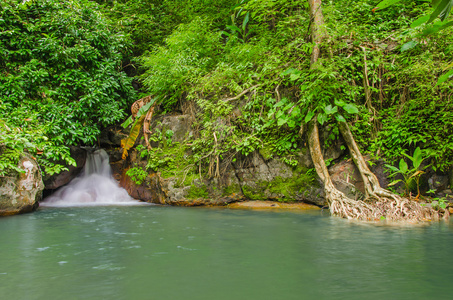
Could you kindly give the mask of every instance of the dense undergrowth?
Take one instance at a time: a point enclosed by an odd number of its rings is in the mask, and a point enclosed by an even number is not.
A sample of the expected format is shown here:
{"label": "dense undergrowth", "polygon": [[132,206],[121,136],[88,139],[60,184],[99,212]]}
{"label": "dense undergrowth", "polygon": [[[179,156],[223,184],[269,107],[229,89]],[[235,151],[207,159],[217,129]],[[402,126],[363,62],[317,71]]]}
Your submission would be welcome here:
{"label": "dense undergrowth", "polygon": [[55,162],[62,161],[71,164],[75,163],[69,154],[69,145],[88,145],[96,143],[101,128],[119,121],[124,117],[124,109],[133,98],[135,93],[131,85],[131,81],[122,70],[122,61],[127,53],[128,40],[123,35],[112,30],[105,18],[98,12],[99,8],[89,1],[61,1],[43,0],[41,1],[28,1],[18,5],[16,0],[3,2],[0,6],[0,109],[2,117],[0,124],[0,176],[6,176],[11,169],[15,169],[20,154],[25,151],[34,155],[47,174],[57,173],[64,169],[62,165]]}
{"label": "dense undergrowth", "polygon": [[[436,85],[438,78],[453,59],[453,36],[451,27],[432,35],[420,38],[417,34],[426,26],[411,28],[410,23],[430,10],[426,1],[405,1],[378,12],[372,12],[378,0],[323,1],[327,37],[322,45],[323,54],[315,71],[310,70],[310,55],[314,45],[310,41],[308,2],[291,0],[183,1],[126,0],[120,1],[98,1],[107,20],[85,1],[71,1],[71,5],[59,5],[57,1],[30,1],[16,9],[3,4],[0,22],[2,29],[0,50],[11,54],[1,61],[2,71],[0,81],[1,110],[11,112],[0,124],[2,153],[0,161],[1,175],[14,166],[10,151],[45,152],[39,157],[45,166],[53,158],[67,158],[67,144],[94,143],[101,127],[123,119],[122,112],[133,96],[130,82],[121,71],[122,64],[132,67],[142,85],[140,93],[159,97],[161,113],[178,113],[193,114],[195,121],[189,149],[191,154],[180,171],[190,178],[200,173],[206,177],[217,177],[239,158],[258,150],[265,158],[275,157],[292,166],[297,167],[296,153],[305,145],[305,123],[315,116],[327,132],[323,141],[327,147],[339,138],[338,120],[347,120],[362,150],[376,158],[383,157],[390,163],[400,160],[403,151],[411,154],[418,146],[433,167],[441,171],[448,171],[453,163],[452,100],[452,80]],[[145,173],[158,166],[170,175],[182,166],[169,163],[173,150],[157,149],[148,155],[150,163]],[[413,39],[419,41],[417,46],[403,52],[400,46]],[[133,50],[133,57],[124,55],[129,48]]]}
{"label": "dense undergrowth", "polygon": [[304,124],[315,116],[329,130],[324,143],[328,146],[338,138],[337,120],[348,119],[359,144],[364,151],[392,162],[400,159],[403,151],[411,153],[419,146],[435,170],[447,171],[452,164],[451,99],[451,80],[436,86],[438,76],[452,59],[452,30],[448,29],[420,40],[418,46],[402,53],[401,46],[415,37],[424,28],[410,28],[411,22],[428,10],[427,3],[414,1],[397,5],[379,12],[372,12],[377,1],[325,1],[323,7],[327,25],[326,32],[328,37],[322,46],[324,54],[315,72],[309,69],[312,46],[309,35],[308,4],[300,1],[256,1],[250,0],[232,8],[222,24],[206,15],[180,25],[165,39],[165,43],[142,55],[140,60],[143,70],[142,81],[148,92],[161,98],[164,112],[178,110],[196,112],[196,133],[192,146],[194,167],[203,164],[206,175],[214,177],[216,164],[227,165],[233,161],[238,153],[246,156],[256,150],[281,159],[291,165],[296,166],[295,154],[304,143],[300,136],[304,129]]}

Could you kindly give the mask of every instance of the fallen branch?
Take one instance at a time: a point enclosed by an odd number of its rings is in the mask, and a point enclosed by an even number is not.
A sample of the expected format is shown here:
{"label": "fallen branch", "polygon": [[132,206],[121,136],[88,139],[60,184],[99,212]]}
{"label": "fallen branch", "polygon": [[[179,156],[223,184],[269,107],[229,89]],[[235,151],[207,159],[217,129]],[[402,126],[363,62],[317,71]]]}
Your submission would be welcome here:
{"label": "fallen branch", "polygon": [[258,84],[246,89],[236,96],[231,98],[223,99],[222,101],[226,102],[236,100],[238,99],[247,93],[251,90],[261,85]]}

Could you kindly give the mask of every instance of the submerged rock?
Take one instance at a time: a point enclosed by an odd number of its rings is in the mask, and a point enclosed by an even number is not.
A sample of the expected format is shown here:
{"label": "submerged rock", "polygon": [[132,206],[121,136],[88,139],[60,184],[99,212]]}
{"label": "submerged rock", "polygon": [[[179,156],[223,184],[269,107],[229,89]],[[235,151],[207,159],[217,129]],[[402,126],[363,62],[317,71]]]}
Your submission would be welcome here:
{"label": "submerged rock", "polygon": [[24,153],[19,160],[18,167],[25,171],[22,173],[17,173],[13,176],[0,178],[0,216],[11,215],[22,213],[30,212],[34,210],[39,206],[38,202],[42,197],[42,193],[44,186],[40,170],[38,164],[32,156],[26,153]]}

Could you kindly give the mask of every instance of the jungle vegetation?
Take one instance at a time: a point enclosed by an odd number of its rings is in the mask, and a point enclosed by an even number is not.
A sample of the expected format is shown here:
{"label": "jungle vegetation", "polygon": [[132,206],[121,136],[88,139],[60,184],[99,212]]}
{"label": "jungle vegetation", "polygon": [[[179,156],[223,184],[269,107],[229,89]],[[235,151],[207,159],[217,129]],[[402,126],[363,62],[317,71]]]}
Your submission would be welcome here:
{"label": "jungle vegetation", "polygon": [[[190,171],[208,177],[218,176],[239,155],[246,156],[259,150],[297,168],[295,153],[308,144],[315,125],[322,128],[320,147],[329,147],[348,129],[361,152],[375,159],[383,158],[391,165],[420,149],[426,163],[439,172],[449,172],[453,163],[453,125],[452,82],[453,42],[451,8],[452,1],[390,1],[362,0],[314,1],[321,5],[323,22],[316,25],[312,1],[280,0],[196,0],[184,1],[168,0],[66,1],[48,0],[10,1],[0,4],[0,112],[0,177],[16,169],[17,158],[23,150],[33,154],[49,174],[64,168],[55,162],[63,159],[71,163],[67,146],[76,144],[93,145],[103,127],[125,121],[130,104],[144,96],[153,95],[158,107],[154,114],[190,113],[195,116],[196,133],[191,144]],[[153,169],[168,167],[168,162],[151,153]],[[140,87],[132,88],[132,80]],[[317,39],[315,29],[322,37]]]}

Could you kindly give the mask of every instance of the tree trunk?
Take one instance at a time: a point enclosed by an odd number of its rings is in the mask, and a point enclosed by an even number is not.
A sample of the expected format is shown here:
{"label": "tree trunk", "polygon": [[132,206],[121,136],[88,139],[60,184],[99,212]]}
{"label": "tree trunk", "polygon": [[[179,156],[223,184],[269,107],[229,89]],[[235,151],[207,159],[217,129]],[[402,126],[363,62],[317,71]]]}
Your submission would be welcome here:
{"label": "tree trunk", "polygon": [[309,0],[310,13],[311,27],[311,33],[312,43],[314,44],[313,49],[311,56],[311,68],[316,63],[320,55],[321,50],[320,45],[322,41],[325,34],[324,29],[324,22],[321,5],[322,1],[320,0]]}
{"label": "tree trunk", "polygon": [[[308,141],[311,157],[317,173],[323,182],[325,191],[326,202],[327,202],[330,208],[336,199],[346,199],[347,197],[340,191],[336,189],[332,182],[322,154],[321,146],[319,140],[319,134],[317,122],[317,118],[314,116],[308,125]],[[311,56],[311,64],[310,68],[316,68],[316,63],[318,60],[320,53],[320,45],[324,35],[323,30],[324,24],[321,5],[321,0],[309,0],[311,24],[311,35],[313,44],[314,44]]]}
{"label": "tree trunk", "polygon": [[[342,217],[352,219],[370,220],[373,221],[383,218],[396,221],[401,220],[419,222],[417,221],[439,219],[439,214],[432,209],[423,207],[418,203],[405,199],[382,188],[381,187],[376,176],[370,171],[362,155],[346,122],[338,122],[339,129],[348,147],[354,162],[358,168],[364,183],[366,199],[367,202],[353,200],[346,197],[344,193],[335,188],[329,174],[322,154],[317,123],[317,118],[314,116],[308,125],[308,141],[311,157],[318,175],[324,183],[326,201],[332,214]],[[321,52],[320,45],[324,36],[324,24],[321,5],[322,0],[309,0],[311,24],[311,31],[312,41],[314,45],[311,57],[311,63],[310,68],[316,68],[316,64]],[[446,211],[444,216],[448,216],[448,211]]]}

